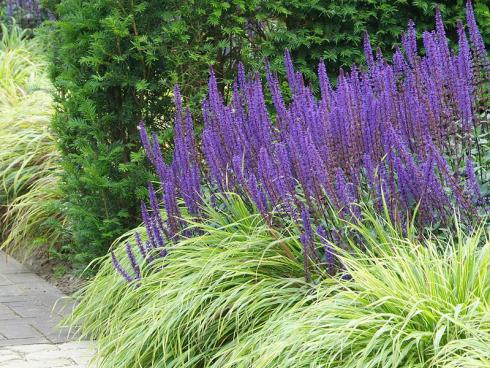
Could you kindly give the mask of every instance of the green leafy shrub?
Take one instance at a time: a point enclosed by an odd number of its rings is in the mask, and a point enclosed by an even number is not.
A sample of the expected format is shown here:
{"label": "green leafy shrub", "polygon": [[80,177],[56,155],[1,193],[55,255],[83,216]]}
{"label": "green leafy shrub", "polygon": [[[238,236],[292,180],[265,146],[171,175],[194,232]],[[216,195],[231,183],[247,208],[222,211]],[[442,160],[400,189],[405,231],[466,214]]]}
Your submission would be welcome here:
{"label": "green leafy shrub", "polygon": [[136,127],[139,120],[144,119],[147,125],[163,129],[164,143],[169,145],[172,130],[166,131],[173,112],[171,88],[178,82],[182,85],[185,94],[194,96],[198,102],[206,85],[209,66],[213,65],[221,80],[226,80],[234,71],[237,60],[253,59],[256,37],[246,32],[252,22],[267,18],[261,11],[262,1],[244,2],[240,0],[231,2],[187,1],[122,1],[115,6],[114,1],[102,0],[84,2],[77,0],[64,0],[56,4],[51,4],[59,20],[46,28],[51,60],[51,75],[57,91],[56,99],[58,107],[53,123],[63,157],[64,178],[63,185],[78,261],[87,262],[95,256],[104,254],[112,240],[136,224],[139,214],[138,199],[144,198],[149,173],[142,161]]}

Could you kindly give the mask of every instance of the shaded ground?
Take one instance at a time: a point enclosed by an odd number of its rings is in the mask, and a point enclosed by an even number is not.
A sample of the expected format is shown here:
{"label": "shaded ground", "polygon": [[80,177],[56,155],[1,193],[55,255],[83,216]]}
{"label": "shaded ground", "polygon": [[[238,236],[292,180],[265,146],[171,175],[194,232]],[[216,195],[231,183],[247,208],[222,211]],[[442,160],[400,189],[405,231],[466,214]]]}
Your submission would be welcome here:
{"label": "shaded ground", "polygon": [[[67,295],[70,295],[79,290],[83,285],[85,281],[84,280],[73,275],[69,266],[62,263],[61,262],[49,257],[47,251],[42,247],[27,256],[27,257],[20,254],[13,254],[18,259],[23,260],[23,264],[27,266],[29,270],[33,272],[57,287],[61,292]],[[64,270],[62,275],[58,274],[58,270]]]}

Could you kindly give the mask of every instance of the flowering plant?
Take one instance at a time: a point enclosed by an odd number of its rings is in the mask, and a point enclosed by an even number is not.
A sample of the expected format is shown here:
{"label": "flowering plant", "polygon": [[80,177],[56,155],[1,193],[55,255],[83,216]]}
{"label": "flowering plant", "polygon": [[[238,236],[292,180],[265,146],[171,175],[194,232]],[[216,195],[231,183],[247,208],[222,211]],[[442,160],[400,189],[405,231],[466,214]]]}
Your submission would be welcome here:
{"label": "flowering plant", "polygon": [[[276,226],[272,213],[281,213],[282,217],[298,222],[302,230],[306,275],[309,262],[322,263],[321,253],[315,246],[317,238],[324,243],[324,256],[329,272],[335,272],[335,258],[327,243],[340,241],[338,231],[328,223],[325,214],[332,209],[344,219],[363,221],[358,203],[371,203],[379,212],[386,208],[391,221],[403,227],[418,209],[417,220],[420,226],[448,222],[456,209],[467,223],[487,210],[475,175],[472,150],[482,151],[476,132],[489,129],[479,118],[482,110],[488,108],[488,89],[490,66],[482,38],[478,30],[470,2],[467,2],[468,41],[463,23],[458,23],[458,51],[454,53],[449,47],[440,13],[436,11],[436,30],[422,33],[425,55],[418,51],[415,27],[411,21],[390,64],[378,49],[374,56],[367,33],[364,42],[366,68],[352,67],[350,73],[341,70],[334,88],[329,81],[324,64],[320,62],[318,70],[321,97],[317,99],[301,74],[295,72],[289,53],[285,53],[286,72],[291,96],[289,103],[283,97],[278,77],[266,68],[267,81],[274,110],[270,112],[259,74],[247,78],[243,66],[239,67],[230,102],[226,104],[219,91],[215,75],[211,72],[208,97],[201,103],[204,128],[202,135],[202,157],[196,143],[191,114],[183,108],[179,88],[174,91],[176,111],[174,156],[171,164],[165,164],[156,136],[148,138],[144,125],[140,125],[141,138],[147,155],[159,175],[166,217],[161,216],[157,194],[153,187],[149,186],[151,214],[143,203],[142,212],[148,238],[144,245],[137,235],[136,242],[142,256],[150,262],[154,256],[152,249],[160,249],[160,256],[166,256],[165,241],[175,241],[185,229],[178,198],[182,199],[189,214],[199,218],[203,192],[236,192],[250,199],[271,227]],[[142,276],[129,244],[127,250],[134,276],[123,270],[117,259],[112,257],[116,268],[129,282]]]}

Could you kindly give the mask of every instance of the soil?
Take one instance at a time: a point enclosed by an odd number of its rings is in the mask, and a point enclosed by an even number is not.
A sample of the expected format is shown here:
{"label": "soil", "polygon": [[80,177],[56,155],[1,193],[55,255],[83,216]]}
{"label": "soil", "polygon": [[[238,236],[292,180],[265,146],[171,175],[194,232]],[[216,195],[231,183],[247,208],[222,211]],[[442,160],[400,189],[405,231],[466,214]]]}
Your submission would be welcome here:
{"label": "soil", "polygon": [[[26,256],[19,252],[15,252],[11,255],[15,258],[30,270],[58,288],[62,292],[67,295],[71,295],[82,288],[87,281],[76,276],[70,272],[70,267],[63,263],[50,257],[45,249],[40,248]],[[55,271],[61,268],[67,271],[62,275],[57,275]]]}

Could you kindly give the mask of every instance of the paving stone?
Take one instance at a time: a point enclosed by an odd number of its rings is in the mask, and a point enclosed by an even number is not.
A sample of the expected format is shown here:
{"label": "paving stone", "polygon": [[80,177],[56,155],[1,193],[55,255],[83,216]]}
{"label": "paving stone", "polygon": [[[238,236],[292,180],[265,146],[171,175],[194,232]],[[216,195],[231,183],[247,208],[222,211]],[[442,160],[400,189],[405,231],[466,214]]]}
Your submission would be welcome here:
{"label": "paving stone", "polygon": [[36,275],[31,273],[14,273],[4,276],[6,279],[12,283],[24,283],[22,284],[31,283],[42,283],[46,282],[43,279]]}
{"label": "paving stone", "polygon": [[8,302],[3,304],[13,311],[18,315],[24,318],[49,315],[51,311],[46,306],[33,304],[27,301],[20,302]]}
{"label": "paving stone", "polygon": [[33,338],[42,336],[40,332],[24,321],[20,320],[19,321],[15,320],[16,321],[0,321],[0,333],[8,339],[14,339]]}
{"label": "paving stone", "polygon": [[17,345],[38,344],[50,343],[50,341],[44,337],[36,337],[32,338],[10,339],[0,340],[0,348],[13,346]]}
{"label": "paving stone", "polygon": [[61,297],[62,297],[62,294],[57,293],[56,290],[51,287],[51,285],[47,284],[45,285],[37,283],[28,284],[20,283],[16,283],[15,285],[20,291],[21,292],[25,294],[37,294],[41,295],[46,294],[51,294],[55,300],[56,300]]}
{"label": "paving stone", "polygon": [[16,285],[4,285],[0,286],[0,295],[7,296],[18,296],[25,295],[26,293]]}
{"label": "paving stone", "polygon": [[58,345],[50,344],[36,344],[32,345],[24,345],[14,346],[7,348],[3,350],[7,350],[22,354],[26,354],[39,352],[54,351],[58,351],[59,349]]}
{"label": "paving stone", "polygon": [[62,298],[63,299],[58,299],[54,306],[52,308],[52,312],[63,316],[71,314],[71,313],[75,307],[75,303],[72,299]]}
{"label": "paving stone", "polygon": [[15,274],[28,273],[28,270],[22,266],[19,266],[18,263],[14,263],[10,261],[5,262],[5,261],[4,257],[0,254],[0,265],[2,268],[2,275],[7,275]]}
{"label": "paving stone", "polygon": [[23,273],[28,273],[29,271],[22,265],[13,258],[9,256],[7,256],[4,252],[0,252],[0,263],[1,271],[2,275],[16,274]]}
{"label": "paving stone", "polygon": [[61,350],[66,350],[71,351],[76,349],[80,350],[93,349],[94,347],[94,343],[90,341],[72,341],[74,342],[69,342],[57,345]]}
{"label": "paving stone", "polygon": [[[0,357],[4,357],[0,362],[0,368],[9,368],[13,367],[20,368],[24,367],[41,368],[69,367],[76,368],[88,367],[94,353],[93,346],[85,342],[73,342],[66,344],[46,344],[19,346],[13,346],[5,348],[0,348]],[[95,368],[95,364],[91,366]]]}
{"label": "paving stone", "polygon": [[86,349],[78,348],[80,349],[70,350],[59,350],[63,357],[64,356],[68,356],[79,364],[86,363],[93,357],[93,354],[94,350],[92,349],[84,348]]}
{"label": "paving stone", "polygon": [[14,352],[6,351],[2,352],[0,356],[0,364],[10,361],[15,360],[22,360],[22,356],[21,355]]}
{"label": "paving stone", "polygon": [[34,326],[37,324],[41,325],[45,325],[46,324],[51,325],[54,327],[58,326],[62,320],[63,317],[59,315],[49,314],[51,313],[46,313],[46,314],[33,317],[25,318],[21,319],[24,321]]}
{"label": "paving stone", "polygon": [[17,339],[14,343],[18,343],[20,339],[27,339],[25,343],[32,343],[31,339],[42,337],[42,342],[54,342],[59,343],[69,341],[68,329],[56,328],[62,318],[71,312],[74,305],[73,301],[65,296],[55,287],[33,273],[29,273],[25,267],[4,253],[0,251],[0,334],[4,337],[0,340],[3,346],[8,345],[8,340]]}
{"label": "paving stone", "polygon": [[19,318],[19,316],[11,309],[6,305],[2,304],[0,304],[0,320],[14,320]]}
{"label": "paving stone", "polygon": [[66,367],[75,364],[77,364],[68,359],[51,359],[48,361],[35,361],[37,362],[18,360],[9,362],[5,362],[5,366],[0,365],[1,368],[51,368]]}
{"label": "paving stone", "polygon": [[0,275],[0,286],[11,285],[13,284],[13,282],[9,280],[9,279],[2,275]]}
{"label": "paving stone", "polygon": [[56,288],[39,277],[31,273],[22,265],[4,253],[0,251],[0,368],[87,368],[94,353],[93,347],[87,342],[72,341],[76,336],[66,327],[58,327],[63,317],[70,313],[75,304],[71,299],[66,297]]}
{"label": "paving stone", "polygon": [[50,324],[45,324],[38,322],[32,324],[32,326],[42,333],[41,334],[53,343],[62,343],[67,341],[72,338],[75,338],[75,334],[71,332],[69,328],[64,328],[54,327]]}
{"label": "paving stone", "polygon": [[48,308],[50,315],[54,315],[65,316],[71,313],[75,305],[73,300],[69,298],[65,297],[61,295],[55,295],[49,292],[44,293],[32,293],[29,301],[33,305],[40,306],[44,306]]}
{"label": "paving stone", "polygon": [[31,366],[32,367],[28,367],[27,362],[22,359],[14,359],[0,363],[0,368],[34,368]]}
{"label": "paving stone", "polygon": [[58,350],[53,350],[40,352],[36,352],[30,353],[25,355],[25,359],[29,361],[46,361],[56,359],[61,359],[66,358],[71,356],[66,352],[64,351]]}
{"label": "paving stone", "polygon": [[11,302],[22,301],[31,299],[30,298],[30,297],[26,295],[4,295],[0,294],[0,303]]}
{"label": "paving stone", "polygon": [[89,366],[93,361],[93,357],[91,356],[87,356],[77,357],[75,356],[71,358],[78,364],[84,366]]}

